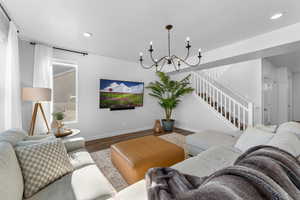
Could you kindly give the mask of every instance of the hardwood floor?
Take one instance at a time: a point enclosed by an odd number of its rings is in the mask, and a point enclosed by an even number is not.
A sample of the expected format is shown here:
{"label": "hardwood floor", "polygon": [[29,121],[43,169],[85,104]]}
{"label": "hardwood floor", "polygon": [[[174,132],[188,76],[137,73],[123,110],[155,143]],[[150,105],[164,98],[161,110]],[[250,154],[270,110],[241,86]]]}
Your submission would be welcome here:
{"label": "hardwood floor", "polygon": [[[113,144],[116,143],[127,140],[131,139],[145,136],[152,135],[160,136],[161,135],[168,134],[171,132],[164,132],[159,134],[155,134],[152,129],[148,129],[150,130],[147,130],[136,132],[125,134],[120,135],[107,138],[105,138],[89,141],[86,142],[86,147],[89,152],[93,152],[108,148]],[[186,136],[187,135],[193,134],[193,132],[177,128],[176,129],[175,127],[173,132],[179,133]]]}

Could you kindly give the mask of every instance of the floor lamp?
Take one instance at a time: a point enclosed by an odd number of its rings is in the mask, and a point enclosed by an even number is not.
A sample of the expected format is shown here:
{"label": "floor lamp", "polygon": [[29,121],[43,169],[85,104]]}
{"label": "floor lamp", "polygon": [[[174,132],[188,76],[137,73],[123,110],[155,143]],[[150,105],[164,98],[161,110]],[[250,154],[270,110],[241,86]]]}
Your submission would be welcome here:
{"label": "floor lamp", "polygon": [[29,136],[31,136],[34,134],[35,124],[36,126],[36,121],[38,110],[40,110],[44,121],[48,130],[48,133],[50,133],[50,129],[48,124],[47,119],[45,115],[43,107],[41,102],[47,102],[51,101],[51,89],[49,88],[23,88],[22,95],[22,97],[24,101],[28,101],[35,102],[30,128],[29,132]]}

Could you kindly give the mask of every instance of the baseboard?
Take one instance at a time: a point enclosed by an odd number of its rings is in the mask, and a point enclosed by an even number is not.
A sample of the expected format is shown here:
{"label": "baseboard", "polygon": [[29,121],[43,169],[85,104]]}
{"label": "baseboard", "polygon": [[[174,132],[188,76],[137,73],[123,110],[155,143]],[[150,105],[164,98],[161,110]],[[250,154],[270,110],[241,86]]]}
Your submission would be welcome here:
{"label": "baseboard", "polygon": [[[197,133],[204,131],[208,130],[206,129],[202,130],[198,129],[197,130],[189,127],[181,126],[176,126],[177,128],[192,132]],[[224,132],[224,133],[234,136],[239,136],[241,135],[243,131],[235,130],[229,132],[228,131]],[[209,129],[212,130],[214,129]]]}
{"label": "baseboard", "polygon": [[142,131],[152,129],[153,127],[154,126],[149,126],[147,127],[132,129],[121,130],[108,133],[98,134],[100,135],[89,136],[85,137],[85,139],[86,141],[90,141],[100,139],[112,137],[120,135],[122,135],[130,133]]}
{"label": "baseboard", "polygon": [[195,129],[189,128],[191,127],[180,126],[176,126],[176,128],[182,129],[188,131],[196,133],[199,132],[203,131],[204,130]]}

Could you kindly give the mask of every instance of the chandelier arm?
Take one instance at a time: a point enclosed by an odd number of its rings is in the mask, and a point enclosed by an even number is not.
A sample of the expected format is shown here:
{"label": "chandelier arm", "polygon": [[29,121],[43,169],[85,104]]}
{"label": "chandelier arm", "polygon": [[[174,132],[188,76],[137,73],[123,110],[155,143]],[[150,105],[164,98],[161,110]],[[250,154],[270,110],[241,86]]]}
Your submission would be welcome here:
{"label": "chandelier arm", "polygon": [[187,51],[187,53],[184,59],[182,60],[186,61],[189,57],[190,53],[190,48],[188,48]]}
{"label": "chandelier arm", "polygon": [[160,69],[157,71],[161,71],[165,65],[167,60],[166,57],[163,57],[162,59],[163,61],[161,66],[160,64]]}
{"label": "chandelier arm", "polygon": [[153,63],[157,63],[157,64],[161,62],[162,60],[166,58],[166,56],[163,57],[156,61],[155,60],[152,55],[152,52],[150,52],[150,57]]}
{"label": "chandelier arm", "polygon": [[190,67],[195,67],[199,66],[199,65],[201,61],[201,57],[198,56],[199,61],[198,59],[198,61],[199,62],[193,65],[188,63],[184,60],[175,55],[174,57],[176,58],[185,64]]}
{"label": "chandelier arm", "polygon": [[154,67],[155,66],[155,62],[154,64],[149,66],[145,66],[143,63],[143,61],[140,61],[140,65],[145,69],[150,69]]}
{"label": "chandelier arm", "polygon": [[171,59],[171,61],[176,71],[179,71],[180,68],[179,67],[177,68],[176,64],[174,60],[175,59]]}
{"label": "chandelier arm", "polygon": [[[153,63],[157,63],[156,62],[153,56],[153,52],[152,54],[153,51],[150,51],[150,57]],[[160,60],[161,60],[161,59],[160,58]],[[157,62],[158,62],[158,61],[157,60]]]}

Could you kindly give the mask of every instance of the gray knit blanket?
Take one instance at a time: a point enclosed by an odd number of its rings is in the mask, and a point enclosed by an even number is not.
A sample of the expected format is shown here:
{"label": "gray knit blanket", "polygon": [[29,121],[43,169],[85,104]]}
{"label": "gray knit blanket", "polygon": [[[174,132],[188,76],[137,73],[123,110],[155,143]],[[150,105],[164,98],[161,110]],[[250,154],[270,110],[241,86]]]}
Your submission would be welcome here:
{"label": "gray knit blanket", "polygon": [[148,171],[146,175],[146,184],[148,195],[148,200],[300,200],[300,163],[295,157],[288,153],[275,147],[265,146],[258,146],[250,149],[239,157],[232,166],[220,170],[206,177],[197,177],[181,173],[175,169],[167,168],[153,168]]}

